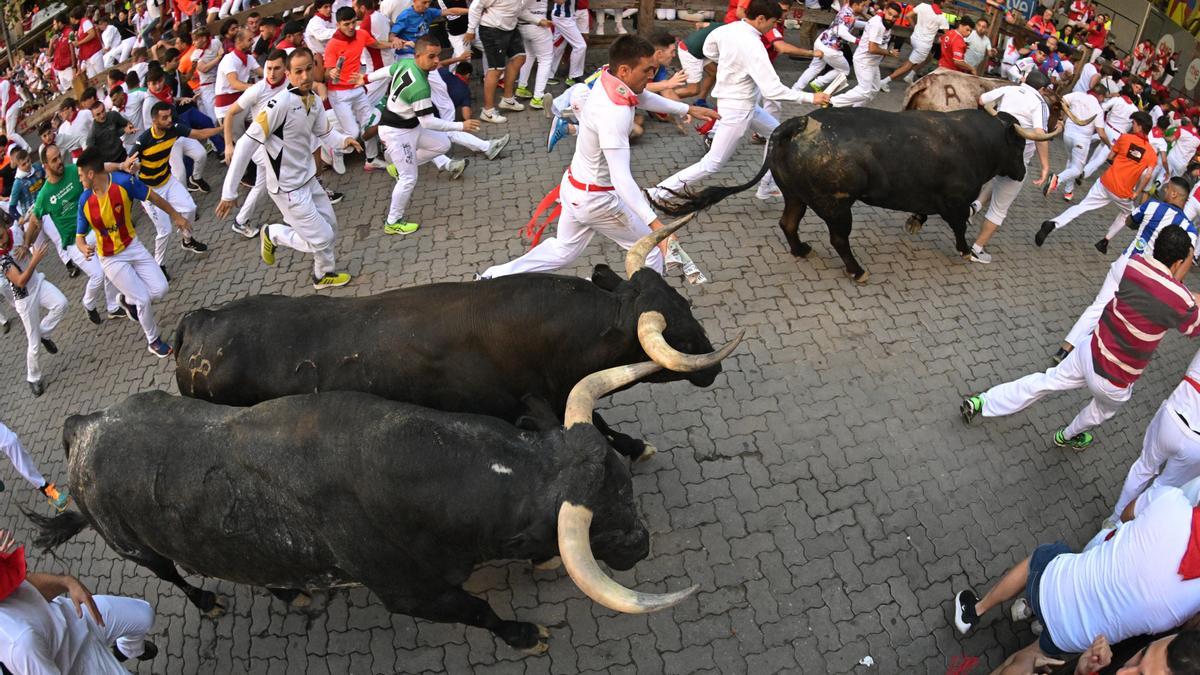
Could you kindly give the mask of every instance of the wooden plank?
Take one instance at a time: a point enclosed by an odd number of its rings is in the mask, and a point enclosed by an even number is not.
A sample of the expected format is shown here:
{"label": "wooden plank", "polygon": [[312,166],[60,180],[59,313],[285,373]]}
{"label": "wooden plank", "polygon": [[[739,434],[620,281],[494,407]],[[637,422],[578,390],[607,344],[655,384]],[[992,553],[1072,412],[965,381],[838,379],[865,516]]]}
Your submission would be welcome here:
{"label": "wooden plank", "polygon": [[[708,11],[719,12],[723,15],[727,8],[727,3],[722,0],[659,0],[655,1],[637,0],[639,15],[646,13],[653,15],[653,9],[673,9],[689,11]],[[634,0],[595,0],[589,2],[589,10],[600,10],[609,9],[614,10],[630,8],[634,4]],[[642,6],[649,5],[649,11]]]}
{"label": "wooden plank", "polygon": [[[312,0],[273,0],[275,1],[236,14],[229,17],[237,19],[239,24],[243,25],[251,13],[257,12],[261,17],[274,16],[280,16],[285,12],[298,8],[303,8],[311,4]],[[208,21],[207,26],[214,35],[221,24],[228,20],[228,18],[223,20],[215,19]]]}
{"label": "wooden plank", "polygon": [[653,33],[655,29],[656,16],[655,12],[656,6],[656,0],[639,0],[638,9],[638,34],[644,38],[649,38]]}

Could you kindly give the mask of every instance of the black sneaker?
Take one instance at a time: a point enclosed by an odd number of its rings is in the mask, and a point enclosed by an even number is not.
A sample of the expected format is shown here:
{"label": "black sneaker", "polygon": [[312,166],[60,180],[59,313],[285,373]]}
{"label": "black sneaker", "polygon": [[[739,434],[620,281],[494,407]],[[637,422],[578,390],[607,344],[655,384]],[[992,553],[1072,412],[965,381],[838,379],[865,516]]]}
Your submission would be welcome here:
{"label": "black sneaker", "polygon": [[1101,239],[1095,244],[1095,248],[1102,254],[1107,254],[1109,241],[1106,239]]}
{"label": "black sneaker", "polygon": [[166,280],[169,282],[171,281],[171,277],[167,271],[165,265],[160,265],[160,268]]}
{"label": "black sneaker", "polygon": [[1034,240],[1036,246],[1041,247],[1044,243],[1049,234],[1053,232],[1056,228],[1056,222],[1049,220],[1043,222]]}
{"label": "black sneaker", "polygon": [[80,273],[79,268],[71,261],[66,262],[66,267],[68,274],[69,278],[73,278],[77,277]]}
{"label": "black sneaker", "polygon": [[189,191],[199,192],[202,194],[207,194],[211,192],[211,188],[203,178],[190,177],[188,181],[187,187]]}
{"label": "black sneaker", "polygon": [[139,321],[138,313],[136,307],[128,303],[124,295],[118,295],[118,301],[126,317],[132,321],[137,322]]}
{"label": "black sneaker", "polygon": [[87,316],[91,322],[98,325],[102,323],[102,319],[96,309],[87,309]]}
{"label": "black sneaker", "polygon": [[327,195],[329,199],[330,203],[335,205],[341,202],[344,198],[344,194],[340,192],[332,191],[327,191]]}
{"label": "black sneaker", "polygon": [[53,354],[58,354],[58,347],[51,339],[47,337],[43,337],[40,341],[42,345],[48,353]]}
{"label": "black sneaker", "polygon": [[181,249],[194,253],[202,253],[208,250],[208,246],[192,237],[191,239],[181,239]]}
{"label": "black sneaker", "polygon": [[113,319],[119,319],[124,318],[128,319],[129,317],[126,311],[123,307],[119,307],[116,309],[108,312],[108,318]]}
{"label": "black sneaker", "polygon": [[39,380],[35,382],[29,382],[30,389],[34,397],[40,397],[44,393],[45,389],[43,382]]}
{"label": "black sneaker", "polygon": [[[143,646],[143,653],[136,658],[137,661],[148,661],[152,660],[157,656],[158,650],[155,644],[149,640],[145,640]],[[112,652],[118,661],[123,663],[130,658],[121,652],[117,645],[112,645]]]}
{"label": "black sneaker", "polygon": [[1070,353],[1067,349],[1059,348],[1052,358],[1053,358],[1055,364],[1060,364]]}
{"label": "black sneaker", "polygon": [[955,598],[955,614],[954,619],[955,625],[959,632],[964,635],[970,631],[978,622],[979,618],[976,612],[975,607],[978,602],[978,597],[969,589],[958,593]]}

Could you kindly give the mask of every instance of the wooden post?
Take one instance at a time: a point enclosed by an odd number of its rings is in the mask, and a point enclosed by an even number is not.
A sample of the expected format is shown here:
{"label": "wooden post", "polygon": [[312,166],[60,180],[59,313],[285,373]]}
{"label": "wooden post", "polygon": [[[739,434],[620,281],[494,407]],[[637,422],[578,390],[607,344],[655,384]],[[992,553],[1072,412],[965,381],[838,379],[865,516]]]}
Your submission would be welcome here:
{"label": "wooden post", "polygon": [[7,21],[7,11],[0,11],[0,24],[2,24],[3,33],[3,37],[5,44],[5,58],[8,65],[11,68],[14,62],[13,57],[13,50],[15,45],[11,39]]}
{"label": "wooden post", "polygon": [[654,31],[656,2],[655,0],[639,0],[638,5],[638,35],[648,39]]}

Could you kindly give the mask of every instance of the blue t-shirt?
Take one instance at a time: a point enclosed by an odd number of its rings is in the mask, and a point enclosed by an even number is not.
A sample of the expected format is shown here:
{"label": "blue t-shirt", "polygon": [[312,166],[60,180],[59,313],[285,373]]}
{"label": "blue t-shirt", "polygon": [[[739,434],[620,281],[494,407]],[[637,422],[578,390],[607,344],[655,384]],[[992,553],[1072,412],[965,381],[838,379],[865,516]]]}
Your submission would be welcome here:
{"label": "blue t-shirt", "polygon": [[13,184],[10,199],[10,216],[15,220],[20,218],[34,202],[36,195],[41,188],[45,181],[45,172],[43,166],[39,163],[32,163],[30,175],[16,178]]}
{"label": "blue t-shirt", "polygon": [[439,68],[439,73],[446,86],[448,95],[454,105],[456,118],[463,107],[470,107],[472,102],[471,93],[468,85],[464,82],[447,67]]}
{"label": "blue t-shirt", "polygon": [[[414,42],[427,33],[429,24],[441,16],[441,10],[434,8],[429,8],[423,13],[418,13],[411,6],[401,12],[389,31],[404,40]],[[396,50],[396,56],[412,56],[414,52],[412,48],[405,47]]]}

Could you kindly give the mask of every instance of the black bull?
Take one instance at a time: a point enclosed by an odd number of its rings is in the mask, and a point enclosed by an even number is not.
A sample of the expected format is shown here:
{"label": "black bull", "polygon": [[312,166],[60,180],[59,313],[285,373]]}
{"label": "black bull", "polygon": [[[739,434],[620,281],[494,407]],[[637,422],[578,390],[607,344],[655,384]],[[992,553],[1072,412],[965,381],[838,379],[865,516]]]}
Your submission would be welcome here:
{"label": "black bull", "polygon": [[581,382],[568,405],[567,427],[525,432],[493,417],[436,411],[355,392],[337,392],[286,397],[247,408],[227,407],[155,391],[135,395],[104,411],[68,419],[64,428],[70,490],[79,510],[52,518],[30,515],[43,532],[35,541],[46,548],[63,543],[87,526],[94,527],[115,551],[179,587],[195,606],[215,617],[225,610],[214,594],[188,584],[174,565],[204,576],[266,587],[286,600],[301,590],[363,585],[375,593],[389,610],[440,622],[459,622],[488,629],[515,648],[544,652],[546,629],[529,623],[501,620],[485,602],[460,588],[477,564],[488,560],[562,558],[570,577],[589,597],[621,612],[647,612],[673,605],[696,589],[655,596],[619,586],[595,565],[597,556],[616,569],[628,569],[649,553],[648,534],[637,513],[628,466],[588,420],[595,397],[659,368],[649,362],[595,374]]}
{"label": "black bull", "polygon": [[785,198],[785,210],[779,222],[793,255],[805,258],[812,249],[796,235],[799,223],[810,205],[828,227],[830,242],[844,262],[846,273],[861,283],[869,277],[854,257],[848,240],[852,227],[852,206],[857,200],[873,206],[919,214],[909,221],[910,232],[920,227],[928,215],[939,214],[950,224],[959,254],[970,254],[965,234],[971,204],[987,181],[998,175],[1021,181],[1025,175],[1024,150],[1026,133],[1005,112],[994,116],[983,110],[965,110],[946,113],[918,111],[896,113],[865,108],[824,109],[783,122],[772,134],[766,159],[757,175],[745,184],[731,187],[711,187],[669,203],[655,203],[664,212],[677,215],[695,212],[756,184],[770,170]]}
{"label": "black bull", "polygon": [[[217,308],[192,311],[182,318],[176,334],[176,377],[182,395],[230,405],[250,405],[277,397],[317,391],[354,390],[442,410],[486,414],[517,423],[524,416],[547,408],[561,414],[571,387],[585,375],[608,367],[653,359],[668,369],[647,379],[656,383],[684,379],[700,387],[711,385],[721,368],[717,365],[686,373],[688,356],[712,351],[712,346],[685,299],[658,274],[633,261],[641,247],[641,261],[654,241],[646,241],[630,253],[628,282],[604,266],[597,266],[592,281],[548,274],[523,274],[477,282],[445,283],[395,290],[364,298],[253,296]],[[598,415],[594,421],[622,454],[638,459],[653,448],[610,429]],[[652,353],[638,334],[646,321],[665,321],[663,354]]]}

